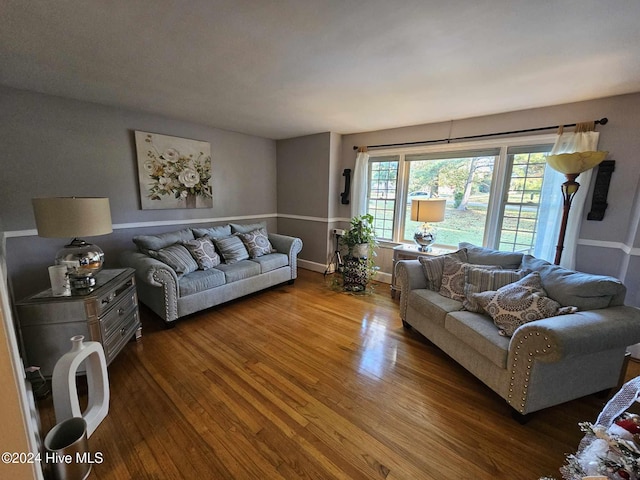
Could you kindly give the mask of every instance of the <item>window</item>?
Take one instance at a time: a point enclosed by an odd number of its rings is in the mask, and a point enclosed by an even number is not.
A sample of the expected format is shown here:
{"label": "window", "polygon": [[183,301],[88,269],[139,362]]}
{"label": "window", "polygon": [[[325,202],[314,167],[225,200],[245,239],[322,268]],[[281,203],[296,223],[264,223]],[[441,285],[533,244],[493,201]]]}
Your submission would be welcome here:
{"label": "window", "polygon": [[413,232],[420,224],[410,220],[411,203],[412,199],[437,197],[446,199],[445,220],[436,224],[436,244],[455,245],[462,241],[513,251],[532,252],[535,244],[537,221],[545,164],[545,154],[551,150],[550,143],[521,145],[521,138],[513,145],[483,142],[481,148],[470,148],[470,144],[433,146],[399,152],[394,155],[371,155],[369,162],[368,212],[374,216],[376,232],[379,240],[393,242],[413,242]]}

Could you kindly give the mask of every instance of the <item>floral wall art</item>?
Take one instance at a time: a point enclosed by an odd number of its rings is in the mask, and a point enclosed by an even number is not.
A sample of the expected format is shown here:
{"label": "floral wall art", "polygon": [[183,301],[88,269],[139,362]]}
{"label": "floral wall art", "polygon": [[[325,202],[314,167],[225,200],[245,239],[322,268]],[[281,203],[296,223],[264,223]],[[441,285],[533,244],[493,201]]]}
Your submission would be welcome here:
{"label": "floral wall art", "polygon": [[135,131],[141,201],[141,209],[211,208],[213,204],[211,180],[211,151],[210,144],[206,142],[139,131]]}

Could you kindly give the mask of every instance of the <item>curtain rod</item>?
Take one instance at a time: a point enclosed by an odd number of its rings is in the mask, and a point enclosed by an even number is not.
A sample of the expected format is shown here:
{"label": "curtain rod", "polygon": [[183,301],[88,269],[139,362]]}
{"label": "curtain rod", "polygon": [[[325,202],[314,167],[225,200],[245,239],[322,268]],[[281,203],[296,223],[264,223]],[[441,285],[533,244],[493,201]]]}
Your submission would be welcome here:
{"label": "curtain rod", "polygon": [[[578,124],[574,123],[572,124],[568,124],[551,126],[528,129],[493,133],[478,135],[467,136],[434,140],[430,140],[389,144],[370,145],[366,146],[367,149],[372,148],[381,148],[416,145],[444,142],[450,143],[452,141],[468,140],[496,136],[514,134],[533,132],[547,130],[569,127],[574,127]],[[595,124],[604,125],[608,124],[608,118],[605,117],[594,121]],[[357,146],[353,146],[354,151],[362,147]]]}

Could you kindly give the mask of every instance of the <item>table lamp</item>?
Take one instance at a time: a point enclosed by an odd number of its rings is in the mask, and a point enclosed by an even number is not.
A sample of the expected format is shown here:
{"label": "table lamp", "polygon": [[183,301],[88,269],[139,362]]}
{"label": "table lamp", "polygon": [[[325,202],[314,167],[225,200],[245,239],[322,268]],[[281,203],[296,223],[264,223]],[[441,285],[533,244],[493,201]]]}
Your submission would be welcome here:
{"label": "table lamp", "polygon": [[411,203],[411,221],[424,222],[416,230],[414,234],[414,240],[419,247],[419,251],[428,251],[431,244],[435,242],[435,238],[436,232],[434,227],[429,224],[429,222],[440,222],[444,220],[445,215],[446,199],[433,198],[431,199],[413,199]]}
{"label": "table lamp", "polygon": [[104,253],[98,246],[79,239],[80,236],[94,236],[107,234],[112,232],[112,228],[109,199],[93,197],[52,197],[48,198],[36,198],[32,200],[38,235],[47,238],[72,238],[71,242],[56,253],[55,265],[66,265],[68,269],[70,285],[73,289],[86,289],[95,286],[95,274],[101,270],[104,262]]}
{"label": "table lamp", "polygon": [[568,217],[572,201],[580,186],[576,179],[580,173],[584,172],[600,164],[609,153],[605,151],[585,151],[579,152],[549,155],[545,158],[550,167],[559,172],[565,174],[567,181],[561,185],[563,200],[563,211],[554,263],[559,266],[564,246],[564,241],[566,232]]}

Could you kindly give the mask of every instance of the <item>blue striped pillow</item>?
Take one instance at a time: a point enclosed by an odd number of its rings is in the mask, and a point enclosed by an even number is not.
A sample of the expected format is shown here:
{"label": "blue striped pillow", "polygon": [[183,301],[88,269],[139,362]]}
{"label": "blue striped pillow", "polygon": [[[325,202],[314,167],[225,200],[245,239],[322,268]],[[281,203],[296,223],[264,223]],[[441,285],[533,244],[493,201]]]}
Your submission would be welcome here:
{"label": "blue striped pillow", "polygon": [[229,237],[212,239],[213,240],[225,263],[232,264],[242,260],[249,259],[249,254],[243,242],[239,237],[234,235]]}

